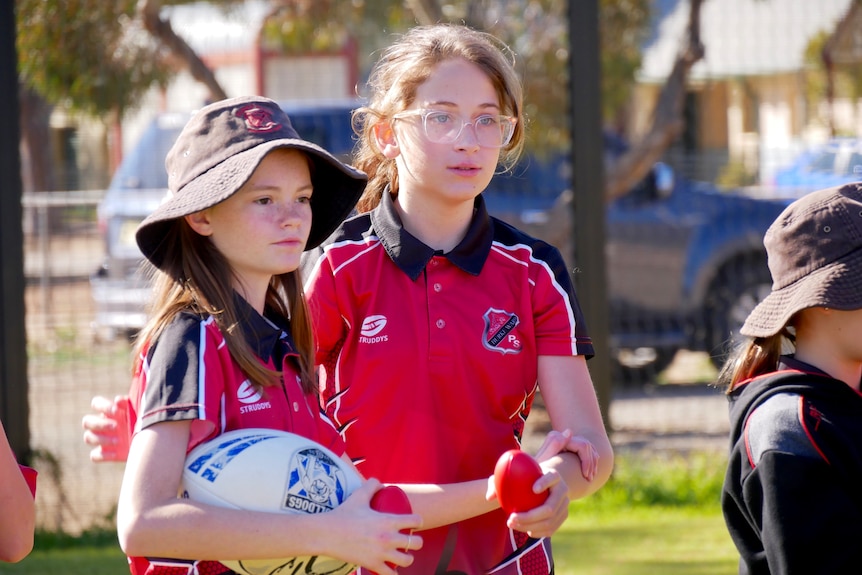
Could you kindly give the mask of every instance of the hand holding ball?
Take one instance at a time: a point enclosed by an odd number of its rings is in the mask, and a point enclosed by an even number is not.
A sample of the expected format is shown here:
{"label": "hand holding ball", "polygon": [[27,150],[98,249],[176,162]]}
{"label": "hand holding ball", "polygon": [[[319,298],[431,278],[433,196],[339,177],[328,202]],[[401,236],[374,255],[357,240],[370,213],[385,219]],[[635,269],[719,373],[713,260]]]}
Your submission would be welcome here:
{"label": "hand holding ball", "polygon": [[533,492],[533,483],[543,475],[542,469],[533,457],[522,451],[514,449],[504,452],[496,463],[494,474],[494,484],[498,500],[503,510],[508,513],[528,511],[543,504],[549,496],[548,490],[537,494]]}
{"label": "hand holding ball", "polygon": [[[370,502],[370,507],[376,511],[383,513],[400,514],[412,514],[412,507],[406,494],[400,487],[393,485],[385,485],[375,493]],[[395,568],[395,565],[387,562],[388,567]],[[410,530],[401,530],[402,533],[409,534]]]}

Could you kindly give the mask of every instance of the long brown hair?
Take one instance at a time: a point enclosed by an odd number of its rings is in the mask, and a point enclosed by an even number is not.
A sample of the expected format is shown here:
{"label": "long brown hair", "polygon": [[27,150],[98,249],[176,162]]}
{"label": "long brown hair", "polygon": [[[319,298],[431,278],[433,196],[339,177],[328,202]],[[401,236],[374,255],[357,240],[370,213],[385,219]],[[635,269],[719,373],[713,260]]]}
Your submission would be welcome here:
{"label": "long brown hair", "polygon": [[367,85],[370,93],[368,105],[356,110],[353,115],[354,125],[359,137],[354,160],[355,166],[368,174],[368,183],[357,205],[357,211],[366,212],[377,206],[387,183],[394,194],[399,190],[395,160],[384,157],[375,144],[374,127],[381,122],[392,120],[393,115],[402,111],[412,103],[418,86],[427,80],[438,64],[452,59],[461,58],[476,65],[486,73],[497,93],[502,113],[518,119],[511,142],[502,150],[500,165],[507,170],[517,162],[524,145],[523,89],[515,69],[514,56],[510,49],[492,35],[459,25],[447,24],[414,27],[384,51],[372,70]]}
{"label": "long brown hair", "polygon": [[[259,359],[244,337],[239,325],[242,321],[234,302],[234,292],[229,279],[235,275],[227,261],[208,238],[197,234],[183,218],[177,218],[164,241],[176,248],[167,250],[162,269],[150,268],[154,285],[147,323],[138,336],[134,348],[134,368],[138,367],[141,355],[149,342],[155,342],[170,322],[181,312],[188,311],[202,316],[211,315],[224,336],[229,352],[251,382],[260,387],[276,385],[281,372],[269,369]],[[299,270],[273,276],[266,294],[266,306],[290,320],[291,335],[299,353],[298,364],[303,390],[308,393],[317,391],[314,375],[314,337]]]}
{"label": "long brown hair", "polygon": [[739,384],[754,377],[775,371],[778,366],[780,355],[791,352],[795,344],[795,335],[791,326],[785,326],[780,332],[768,337],[748,338],[737,344],[723,365],[717,377],[717,385],[722,388],[728,393],[732,392]]}

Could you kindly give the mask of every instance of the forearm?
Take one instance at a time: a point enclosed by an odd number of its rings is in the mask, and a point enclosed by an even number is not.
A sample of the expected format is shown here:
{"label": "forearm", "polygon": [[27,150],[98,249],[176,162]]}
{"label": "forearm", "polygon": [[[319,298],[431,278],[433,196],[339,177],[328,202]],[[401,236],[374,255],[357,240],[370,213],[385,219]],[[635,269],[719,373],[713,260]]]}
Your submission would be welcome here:
{"label": "forearm", "polygon": [[544,470],[554,469],[566,483],[568,490],[568,496],[570,500],[580,499],[590,495],[602,487],[610,477],[613,467],[613,452],[609,446],[605,449],[595,446],[599,453],[598,465],[595,476],[590,480],[583,476],[581,462],[578,454],[564,451],[540,463]]}
{"label": "forearm", "polygon": [[438,485],[398,484],[407,494],[414,512],[423,518],[423,529],[428,529],[450,524],[477,516],[499,508],[499,504],[496,497],[489,502],[486,498],[489,478],[459,483]]}
{"label": "forearm", "polygon": [[0,519],[0,561],[11,562],[20,561],[32,550],[35,524],[35,504],[28,485],[21,472],[9,445],[2,426],[0,426],[0,491],[0,507],[3,511],[3,515]]}
{"label": "forearm", "polygon": [[125,520],[122,512],[118,517],[118,532],[121,545],[125,553],[131,556],[157,556],[181,559],[221,560],[230,559],[261,559],[314,554],[333,554],[333,550],[326,547],[327,542],[341,539],[337,534],[341,526],[325,513],[316,515],[268,513],[213,507],[177,498],[175,503],[169,503],[135,515],[133,520]]}

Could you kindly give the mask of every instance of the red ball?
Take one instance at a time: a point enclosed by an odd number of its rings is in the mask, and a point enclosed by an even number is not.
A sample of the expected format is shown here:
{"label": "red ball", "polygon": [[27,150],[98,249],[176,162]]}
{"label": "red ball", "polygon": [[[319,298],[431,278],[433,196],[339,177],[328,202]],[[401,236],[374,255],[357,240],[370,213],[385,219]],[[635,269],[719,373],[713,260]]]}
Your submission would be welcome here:
{"label": "red ball", "polygon": [[[412,507],[406,494],[401,488],[395,485],[387,485],[380,488],[372,497],[370,503],[370,507],[375,510],[383,513],[402,514],[408,514],[412,513]],[[395,565],[387,562],[388,567],[395,568]],[[409,530],[401,530],[402,533],[409,534]],[[373,572],[372,575],[377,575]]]}
{"label": "red ball", "polygon": [[514,449],[502,454],[495,467],[494,478],[497,497],[503,510],[508,513],[528,511],[543,504],[546,500],[549,494],[547,490],[537,494],[533,492],[532,487],[536,480],[543,475],[542,469],[533,457],[522,451]]}
{"label": "red ball", "polygon": [[380,488],[372,497],[370,504],[371,508],[382,513],[403,514],[408,514],[412,513],[412,507],[406,494],[401,488],[395,485],[387,485]]}

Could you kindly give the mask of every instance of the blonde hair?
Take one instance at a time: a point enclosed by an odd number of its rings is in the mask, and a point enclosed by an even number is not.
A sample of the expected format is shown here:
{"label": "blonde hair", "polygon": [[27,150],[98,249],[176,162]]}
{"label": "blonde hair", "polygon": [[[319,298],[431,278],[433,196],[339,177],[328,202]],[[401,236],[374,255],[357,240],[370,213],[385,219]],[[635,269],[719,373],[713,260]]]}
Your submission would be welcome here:
{"label": "blonde hair", "polygon": [[[244,337],[240,324],[247,319],[238,310],[229,278],[235,275],[227,261],[209,239],[196,233],[183,218],[177,218],[164,241],[177,248],[167,250],[161,269],[152,268],[154,291],[149,311],[149,320],[138,336],[134,348],[134,369],[139,367],[141,354],[149,343],[155,342],[165,329],[178,314],[188,311],[202,316],[211,315],[224,336],[230,354],[253,384],[262,387],[278,385],[281,371],[269,369],[262,363]],[[292,338],[299,353],[297,368],[300,374],[303,390],[308,393],[317,391],[314,375],[314,343],[312,326],[303,291],[300,273],[296,271],[274,276],[268,288],[265,303],[267,307],[290,320]]]}
{"label": "blonde hair", "polygon": [[407,108],[413,102],[418,86],[425,82],[441,62],[459,58],[476,65],[486,73],[497,93],[502,114],[509,115],[518,119],[511,142],[502,149],[500,164],[505,169],[509,169],[519,160],[524,144],[523,88],[516,72],[513,52],[494,36],[461,25],[438,24],[412,28],[384,51],[372,70],[367,84],[370,94],[368,104],[354,112],[353,120],[359,139],[354,159],[355,166],[368,174],[368,183],[357,205],[357,211],[366,212],[377,206],[387,183],[394,194],[399,190],[395,160],[384,157],[375,144],[374,135],[375,126]]}

